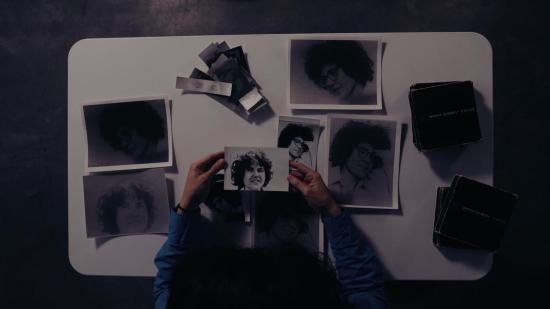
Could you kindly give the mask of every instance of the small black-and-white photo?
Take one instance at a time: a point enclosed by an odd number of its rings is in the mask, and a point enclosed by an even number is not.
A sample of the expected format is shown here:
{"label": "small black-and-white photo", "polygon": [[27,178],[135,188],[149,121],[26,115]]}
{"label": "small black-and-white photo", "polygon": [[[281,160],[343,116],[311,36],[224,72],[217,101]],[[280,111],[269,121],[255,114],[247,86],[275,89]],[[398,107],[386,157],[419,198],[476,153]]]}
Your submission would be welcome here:
{"label": "small black-and-white photo", "polygon": [[172,166],[172,139],[169,100],[163,97],[88,103],[83,105],[83,114],[87,151],[87,172],[94,172],[163,167]]}
{"label": "small black-and-white photo", "polygon": [[284,116],[279,116],[277,147],[288,149],[289,160],[302,163],[316,170],[316,167],[320,129],[320,119],[315,119],[298,117]]}
{"label": "small black-and-white photo", "polygon": [[254,247],[271,247],[292,245],[301,247],[313,252],[319,252],[319,217],[307,203],[303,196],[299,193],[263,192],[255,196],[254,211]]}
{"label": "small black-and-white photo", "polygon": [[328,145],[329,161],[327,183],[330,190],[338,203],[350,207],[379,208],[398,209],[398,183],[401,125],[396,119],[385,116],[350,115],[329,115],[328,122],[329,141]]}
{"label": "small black-and-white photo", "polygon": [[152,169],[144,172],[128,172],[123,174],[109,175],[98,175],[84,176],[84,193],[87,237],[105,237],[123,235],[140,234],[167,233],[169,221],[169,203],[167,189],[167,184],[163,169]]}
{"label": "small black-and-white photo", "polygon": [[335,40],[294,39],[290,41],[290,49],[288,99],[290,107],[294,109],[317,109],[378,110],[382,108],[381,91],[381,44],[379,39],[369,40]]}
{"label": "small black-and-white photo", "polygon": [[227,167],[225,171],[224,188],[226,190],[261,191],[288,191],[289,185],[287,178],[289,171],[289,165],[288,150],[283,148],[265,147],[254,148],[252,147],[225,147],[225,160],[227,163]]}

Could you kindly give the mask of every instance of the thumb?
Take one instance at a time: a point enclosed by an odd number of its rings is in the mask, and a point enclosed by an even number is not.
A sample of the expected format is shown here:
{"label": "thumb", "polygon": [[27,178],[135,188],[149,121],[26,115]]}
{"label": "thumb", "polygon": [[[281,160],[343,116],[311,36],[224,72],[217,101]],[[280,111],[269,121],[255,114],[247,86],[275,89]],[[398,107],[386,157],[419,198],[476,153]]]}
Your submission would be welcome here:
{"label": "thumb", "polygon": [[287,179],[290,183],[292,185],[298,189],[303,195],[306,190],[308,185],[293,175],[289,175],[287,178]]}
{"label": "thumb", "polygon": [[210,168],[206,173],[205,173],[207,177],[211,177],[214,175],[224,167],[225,163],[224,159],[218,159]]}

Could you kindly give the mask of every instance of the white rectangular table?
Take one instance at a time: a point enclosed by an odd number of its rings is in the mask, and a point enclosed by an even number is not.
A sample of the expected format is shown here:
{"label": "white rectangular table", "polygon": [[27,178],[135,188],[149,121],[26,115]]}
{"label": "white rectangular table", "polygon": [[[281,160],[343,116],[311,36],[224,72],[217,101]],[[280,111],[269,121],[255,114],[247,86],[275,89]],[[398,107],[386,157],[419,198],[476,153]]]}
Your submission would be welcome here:
{"label": "white rectangular table", "polygon": [[[173,137],[178,172],[167,172],[167,177],[174,181],[176,198],[180,195],[190,163],[207,153],[221,149],[227,145],[275,146],[277,114],[292,115],[285,102],[286,94],[289,39],[325,35],[278,34],[274,35],[246,35],[87,39],[77,42],[68,54],[68,201],[69,257],[72,265],[79,273],[92,275],[154,276],[156,272],[153,262],[154,256],[165,239],[165,235],[145,235],[113,238],[103,242],[86,238],[83,195],[84,155],[83,134],[80,105],[84,101],[115,98],[168,94],[173,98]],[[462,174],[492,185],[493,173],[493,107],[492,48],[484,37],[475,33],[383,33],[379,34],[337,34],[358,39],[379,35],[383,42],[382,77],[383,100],[386,113],[397,116],[406,126],[401,159],[399,187],[400,211],[352,210],[354,220],[372,243],[391,278],[397,280],[473,280],[485,276],[492,264],[492,254],[449,249],[436,249],[432,242],[436,187],[450,184],[454,174]],[[409,86],[415,82],[473,80],[483,138],[478,144],[425,154],[418,152],[412,142],[408,96]],[[175,87],[176,75],[188,76],[194,67],[206,69],[197,55],[208,43],[225,41],[232,47],[242,45],[247,55],[253,75],[260,85],[275,114],[256,123],[248,123],[205,95],[195,94],[182,95]],[[323,115],[327,112],[295,111],[299,115]],[[321,152],[318,160],[326,160],[326,154]],[[241,244],[249,239],[242,237]]]}

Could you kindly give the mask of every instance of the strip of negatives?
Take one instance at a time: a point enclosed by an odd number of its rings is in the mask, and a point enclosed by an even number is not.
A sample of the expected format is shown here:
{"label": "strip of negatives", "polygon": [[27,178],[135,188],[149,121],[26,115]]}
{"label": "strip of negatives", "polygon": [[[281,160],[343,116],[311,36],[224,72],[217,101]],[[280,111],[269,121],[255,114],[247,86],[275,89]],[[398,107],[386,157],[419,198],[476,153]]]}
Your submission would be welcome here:
{"label": "strip of negatives", "polygon": [[336,201],[346,207],[393,209],[398,209],[398,189],[401,124],[396,118],[387,116],[351,115],[332,115],[328,116],[327,132],[328,140],[326,152],[329,154],[327,184]]}
{"label": "strip of negatives", "polygon": [[178,76],[176,80],[176,88],[184,90],[186,92],[191,92],[206,93],[220,95],[228,97],[231,96],[232,88],[232,84],[230,83],[200,79],[181,77]]}
{"label": "strip of negatives", "polygon": [[95,172],[140,169],[172,166],[173,160],[171,118],[168,96],[154,96],[126,99],[85,102],[82,107],[82,115],[84,127],[84,137],[86,151],[85,168],[87,172]]}

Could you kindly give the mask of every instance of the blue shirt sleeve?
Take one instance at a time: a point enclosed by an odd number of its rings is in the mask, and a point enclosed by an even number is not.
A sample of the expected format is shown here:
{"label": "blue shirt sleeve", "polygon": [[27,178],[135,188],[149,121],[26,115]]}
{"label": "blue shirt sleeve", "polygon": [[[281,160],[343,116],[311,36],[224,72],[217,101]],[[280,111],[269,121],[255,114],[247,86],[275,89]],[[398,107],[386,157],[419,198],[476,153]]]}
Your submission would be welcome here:
{"label": "blue shirt sleeve", "polygon": [[345,210],[338,217],[322,216],[326,234],[328,238],[335,260],[335,265],[341,285],[343,295],[347,302],[357,308],[367,308],[372,309],[388,307],[388,301],[384,290],[381,267],[377,259],[371,246],[362,238],[350,217]]}
{"label": "blue shirt sleeve", "polygon": [[195,227],[199,223],[200,213],[186,213],[178,214],[171,210],[168,236],[166,241],[160,249],[155,258],[155,264],[158,270],[154,283],[154,293],[155,309],[165,309],[170,295],[170,288],[172,277],[180,259],[186,254],[196,238],[194,231],[199,230]]}

